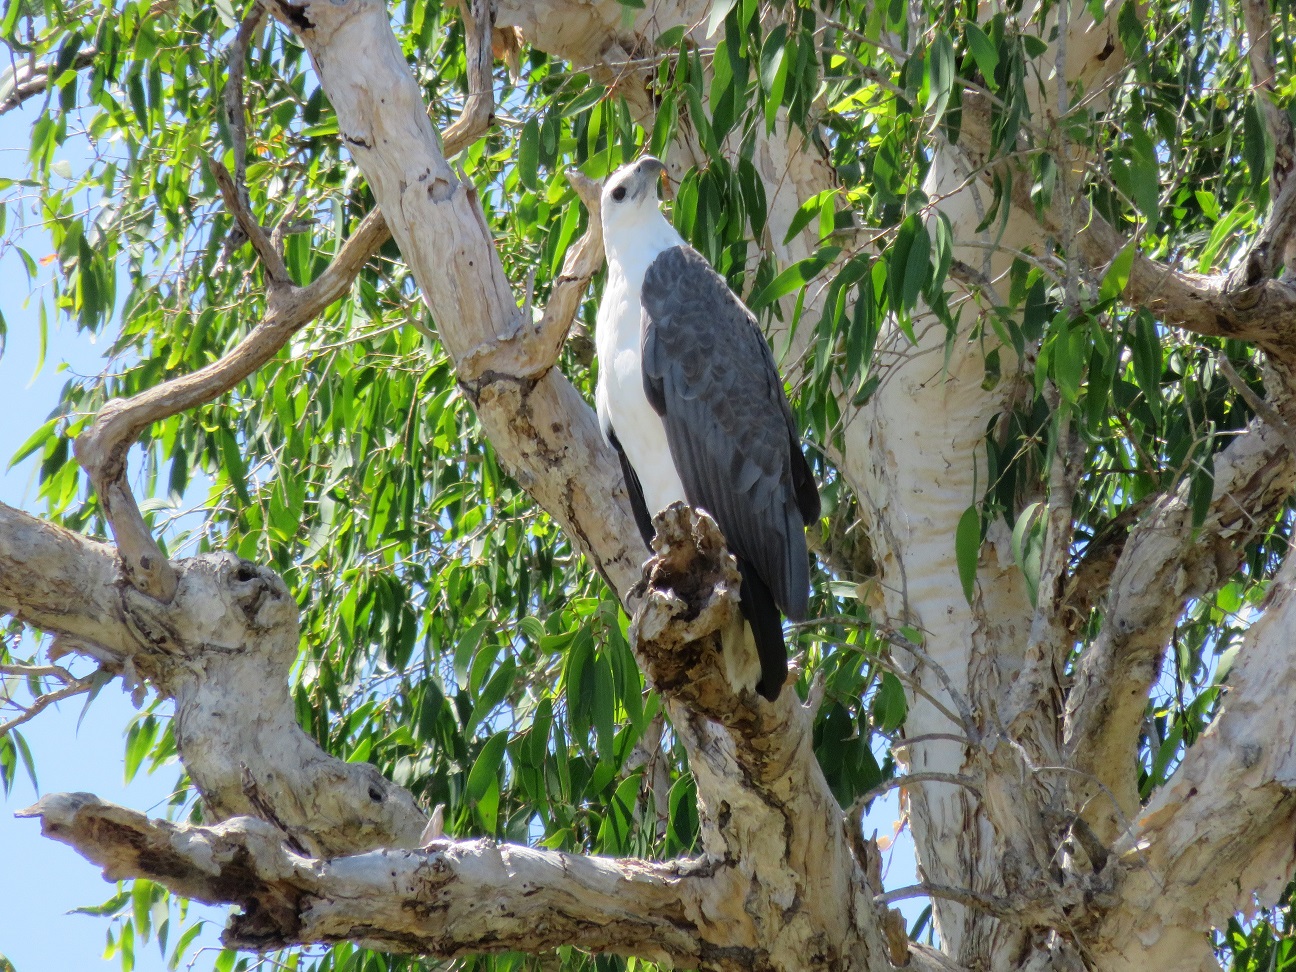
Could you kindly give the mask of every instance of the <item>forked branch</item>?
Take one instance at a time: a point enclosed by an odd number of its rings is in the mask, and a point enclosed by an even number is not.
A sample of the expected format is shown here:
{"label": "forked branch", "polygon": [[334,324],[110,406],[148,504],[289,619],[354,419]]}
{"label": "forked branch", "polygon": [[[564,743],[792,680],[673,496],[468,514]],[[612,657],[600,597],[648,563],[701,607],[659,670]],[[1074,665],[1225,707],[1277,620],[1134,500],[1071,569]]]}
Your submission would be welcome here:
{"label": "forked branch", "polygon": [[29,705],[23,706],[13,700],[6,689],[0,693],[0,705],[6,704],[19,710],[19,714],[8,720],[0,723],[0,737],[34,718],[47,707],[60,701],[89,692],[95,684],[93,677],[77,678],[61,666],[53,665],[44,666],[0,665],[0,688],[4,685],[3,678],[41,679],[52,678],[61,684],[52,691],[43,691],[36,695]]}
{"label": "forked branch", "polygon": [[[1201,529],[1193,530],[1187,485],[1155,502],[1129,535],[1112,572],[1102,631],[1080,656],[1066,709],[1064,745],[1067,763],[1109,788],[1116,796],[1120,813],[1131,819],[1138,813],[1135,751],[1148,693],[1159,671],[1160,660],[1185,602],[1216,588],[1234,572],[1250,539],[1267,529],[1296,484],[1296,468],[1283,431],[1258,421],[1215,458],[1213,500]],[[1103,840],[1112,840],[1121,823],[1105,800],[1092,801],[1090,822]]]}
{"label": "forked branch", "polygon": [[1277,900],[1296,867],[1296,752],[1290,742],[1296,734],[1296,714],[1290,702],[1296,692],[1296,659],[1292,654],[1290,633],[1296,621],[1296,562],[1289,556],[1267,595],[1265,611],[1246,632],[1218,716],[1188,751],[1169,782],[1155,792],[1132,826],[1114,843],[1109,868],[1121,872],[1120,896],[1127,906],[1109,911],[1093,935],[1095,967],[1121,972],[1138,972],[1151,968],[1214,968],[1217,962],[1206,934],[1212,926],[1222,927],[1234,913]]}
{"label": "forked branch", "polygon": [[[380,211],[369,212],[327,269],[307,287],[294,286],[289,276],[277,238],[266,231],[249,208],[245,183],[246,139],[243,112],[243,64],[250,42],[266,11],[258,2],[243,22],[231,46],[225,105],[233,138],[234,173],[210,158],[207,164],[243,235],[252,242],[269,280],[266,315],[242,343],[222,359],[198,371],[160,384],[130,399],[109,402],[75,444],[76,457],[90,477],[118,545],[127,578],[136,589],[166,604],[175,595],[176,573],[144,521],[126,478],[127,451],[151,424],[220,397],[269,361],[298,330],[347,293],[359,272],[391,235]],[[490,13],[488,0],[475,0],[464,10],[470,63],[470,96],[463,115],[445,133],[446,152],[456,153],[482,135],[492,122],[494,101],[491,80]]]}
{"label": "forked branch", "polygon": [[592,278],[602,267],[604,256],[600,212],[601,184],[572,169],[565,174],[588,212],[587,230],[567,251],[561,272],[554,282],[544,310],[538,319],[524,320],[515,331],[482,344],[466,353],[460,366],[461,374],[474,376],[488,372],[513,375],[523,380],[539,378],[554,367]]}
{"label": "forked branch", "polygon": [[[1123,299],[1132,306],[1144,308],[1162,322],[1205,336],[1230,338],[1254,343],[1279,359],[1296,360],[1296,288],[1269,276],[1265,269],[1273,264],[1254,249],[1236,272],[1208,275],[1183,271],[1145,256],[1135,248]],[[1059,191],[1042,210],[1031,195],[1032,177],[1021,171],[1012,181],[1012,204],[1058,240],[1067,237],[1066,226],[1076,227],[1071,255],[1081,261],[1093,275],[1101,276],[1127,247],[1135,246],[1094,208],[1086,197],[1067,198]],[[978,93],[968,93],[964,99],[960,141],[987,180],[1007,162],[992,162],[991,109],[988,100]],[[1279,197],[1269,232],[1280,231],[1296,217],[1296,198]]]}

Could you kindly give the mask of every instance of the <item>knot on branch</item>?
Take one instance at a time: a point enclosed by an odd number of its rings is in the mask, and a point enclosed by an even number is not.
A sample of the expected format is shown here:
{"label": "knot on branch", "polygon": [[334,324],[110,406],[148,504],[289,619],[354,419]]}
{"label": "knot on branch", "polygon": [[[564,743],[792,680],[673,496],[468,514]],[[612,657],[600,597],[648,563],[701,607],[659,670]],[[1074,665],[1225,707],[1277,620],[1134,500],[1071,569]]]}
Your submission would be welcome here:
{"label": "knot on branch", "polygon": [[649,678],[660,693],[684,703],[693,711],[726,725],[754,717],[759,703],[753,687],[760,669],[739,608],[741,577],[717,525],[707,513],[676,503],[655,516],[654,555],[643,565],[644,598],[634,617],[631,634]]}
{"label": "knot on branch", "polygon": [[146,674],[166,681],[170,667],[160,659],[195,659],[214,650],[226,653],[251,650],[285,672],[295,655],[298,641],[298,607],[282,579],[269,569],[223,552],[176,561],[177,585],[174,599],[163,604],[127,585],[121,586],[124,616],[157,669]]}

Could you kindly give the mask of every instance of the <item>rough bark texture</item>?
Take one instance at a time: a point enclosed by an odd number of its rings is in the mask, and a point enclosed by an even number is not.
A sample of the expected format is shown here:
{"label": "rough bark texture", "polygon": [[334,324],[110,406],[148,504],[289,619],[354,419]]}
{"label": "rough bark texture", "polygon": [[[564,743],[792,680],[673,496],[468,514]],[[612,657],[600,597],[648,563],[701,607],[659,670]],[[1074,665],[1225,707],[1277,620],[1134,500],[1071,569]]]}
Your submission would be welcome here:
{"label": "rough bark texture", "polygon": [[298,649],[298,608],[280,578],[269,570],[224,553],[176,562],[178,582],[174,598],[166,605],[138,592],[126,581],[114,550],[0,504],[0,610],[56,635],[61,649],[90,655],[131,683],[144,677],[175,702],[175,734],[180,754],[213,819],[252,814],[273,822],[302,852],[330,856],[386,846],[415,847],[427,821],[408,794],[365,763],[348,763],[326,755],[296,724],[287,678]]}
{"label": "rough bark texture", "polygon": [[[740,623],[737,570],[712,520],[677,505],[659,519],[658,553],[645,565],[646,592],[634,622],[636,652],[664,695],[704,793],[704,855],[696,860],[661,864],[588,858],[484,841],[434,840],[416,850],[423,820],[406,795],[361,764],[345,764],[322,753],[293,725],[285,725],[287,645],[296,643],[295,608],[276,578],[230,556],[181,562],[177,596],[165,609],[135,593],[125,611],[166,656],[162,661],[142,647],[132,656],[161,690],[174,695],[183,757],[213,817],[227,821],[210,827],[181,827],[79,794],[51,795],[22,814],[41,818],[44,831],[104,867],[106,878],[148,877],[200,901],[237,903],[244,909],[225,933],[226,945],[259,949],[344,940],[447,958],[478,951],[543,950],[565,943],[678,965],[730,970],[941,968],[936,956],[907,946],[903,922],[878,899],[877,848],[852,833],[818,768],[811,747],[812,714],[791,691],[769,705],[751,691],[734,692],[727,672],[753,662]],[[193,632],[181,618],[201,613],[209,627]],[[257,631],[253,644],[240,644],[228,631]],[[229,692],[225,709],[213,710],[206,701]],[[291,816],[298,804],[314,823]],[[212,608],[233,601],[224,615]]]}
{"label": "rough bark texture", "polygon": [[[243,905],[226,939],[251,948],[346,939],[442,957],[569,944],[706,969],[1126,969],[1211,967],[1205,932],[1240,906],[1239,891],[1269,893],[1291,875],[1296,824],[1292,563],[1287,564],[1242,649],[1222,713],[1149,806],[1139,809],[1132,760],[1150,681],[1182,605],[1227,578],[1248,540],[1291,492],[1296,476],[1281,411],[1256,424],[1220,455],[1208,521],[1195,536],[1184,494],[1151,500],[1126,539],[1094,549],[1094,563],[1111,565],[1100,592],[1077,594],[1063,583],[1070,525],[1066,455],[1051,475],[1048,583],[1033,607],[1000,523],[983,544],[972,604],[963,598],[953,540],[959,519],[984,486],[983,437],[1018,392],[1015,377],[987,390],[981,348],[968,342],[976,307],[966,300],[948,357],[942,327],[921,328],[916,346],[893,328],[880,341],[881,384],[867,405],[848,414],[840,469],[855,493],[886,599],[878,620],[921,630],[921,645],[896,638],[895,656],[917,685],[906,727],[910,818],[945,955],[908,943],[878,879],[878,851],[835,802],[812,753],[813,711],[787,690],[774,705],[735,687],[753,662],[737,613],[736,574],[712,522],[677,507],[666,512],[647,568],[616,465],[579,393],[553,365],[574,308],[600,258],[594,236],[573,252],[545,315],[524,314],[505,276],[474,190],[451,170],[379,0],[276,0],[267,6],[305,44],[349,146],[414,276],[497,455],[522,486],[556,519],[635,613],[633,645],[688,751],[703,811],[703,858],[664,864],[593,859],[482,842],[420,841],[426,821],[408,794],[365,766],[329,758],[295,726],[286,683],[298,641],[296,605],[273,572],[225,555],[171,563],[175,588],[159,591],[116,551],[0,505],[0,610],[55,634],[61,650],[78,651],[175,699],[177,741],[213,826],[180,828],[77,794],[48,797],[30,813],[116,878],[143,875],[198,899]],[[498,1],[493,24],[616,85],[645,117],[652,110],[635,60],[677,23],[699,35],[709,1],[655,2],[632,17],[618,0]],[[1281,362],[1289,352],[1292,294],[1272,279],[1194,277],[1137,257],[1124,298],[1178,327],[1254,340]],[[940,146],[926,189],[953,226],[958,258],[994,281],[1010,258],[972,244],[989,197],[988,114],[968,93],[959,147]],[[809,235],[781,243],[800,201],[832,184],[832,172],[782,127],[760,141],[755,159],[771,200],[767,245],[786,261],[809,253]],[[1016,249],[1054,244],[1097,272],[1126,244],[1091,212],[1062,202],[1040,214],[1024,199],[1000,243]],[[1060,22],[1058,74],[1096,97],[1120,66],[1113,26],[1078,5]],[[108,408],[83,446],[92,468],[116,472],[111,453],[157,415]],[[1102,603],[1106,628],[1081,656],[1068,699],[1058,661],[1071,650],[1067,605]],[[199,400],[244,366],[226,362],[224,378],[201,372],[172,404]],[[1296,193],[1279,197],[1268,246],[1286,246]],[[1055,124],[1067,108],[1037,103],[1038,125]],[[487,5],[471,4],[480,56]],[[682,167],[696,158],[685,136],[671,156]],[[479,126],[490,105],[476,99],[464,119]],[[1246,267],[1273,265],[1260,249]]]}

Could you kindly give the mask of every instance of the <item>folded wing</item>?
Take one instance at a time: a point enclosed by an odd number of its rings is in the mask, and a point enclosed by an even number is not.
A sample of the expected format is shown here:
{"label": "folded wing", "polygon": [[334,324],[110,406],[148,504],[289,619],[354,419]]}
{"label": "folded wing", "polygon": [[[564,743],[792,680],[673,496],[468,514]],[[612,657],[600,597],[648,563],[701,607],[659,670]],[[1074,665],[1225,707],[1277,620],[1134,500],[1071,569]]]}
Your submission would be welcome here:
{"label": "folded wing", "polygon": [[[809,582],[804,525],[819,518],[820,503],[772,354],[753,316],[702,256],[687,246],[665,249],[648,268],[641,292],[644,389],[651,405],[662,416],[672,457],[690,503],[712,514],[747,578],[754,572],[759,581],[744,597],[756,596],[763,586],[782,613],[795,620],[805,619]],[[754,621],[746,603],[743,612]]]}

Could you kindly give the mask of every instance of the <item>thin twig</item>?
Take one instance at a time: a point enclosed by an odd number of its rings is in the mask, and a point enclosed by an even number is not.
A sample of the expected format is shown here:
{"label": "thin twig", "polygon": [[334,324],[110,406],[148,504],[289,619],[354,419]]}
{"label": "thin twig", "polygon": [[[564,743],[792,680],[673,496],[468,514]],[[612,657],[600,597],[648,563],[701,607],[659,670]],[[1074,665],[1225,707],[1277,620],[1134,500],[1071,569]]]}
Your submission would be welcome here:
{"label": "thin twig", "polygon": [[898,776],[882,782],[857,798],[852,804],[851,812],[852,814],[858,809],[862,810],[865,804],[894,789],[921,783],[947,783],[963,787],[980,797],[982,793],[975,781],[962,775],[937,771],[923,771]]}
{"label": "thin twig", "polygon": [[889,630],[879,630],[883,637],[892,645],[908,652],[931,669],[959,711],[964,729],[973,745],[979,742],[980,734],[969,703],[959,690],[955,687],[946,670],[936,660],[917,644],[898,632]]}
{"label": "thin twig", "polygon": [[958,743],[965,747],[970,745],[969,740],[965,737],[952,733],[933,732],[922,734],[896,741],[891,741],[889,747],[893,750],[907,748],[919,744],[935,741],[949,741]]}
{"label": "thin twig", "polygon": [[[248,13],[226,53],[227,67],[227,80],[222,93],[222,100],[231,142],[231,153],[234,164],[234,183],[243,211],[252,212],[246,181],[246,117],[249,106],[244,95],[244,82],[247,53],[252,39],[266,12],[264,5],[258,0]],[[222,269],[228,264],[234,254],[249,238],[241,222],[237,222],[225,238],[218,266]]]}
{"label": "thin twig", "polygon": [[66,684],[78,680],[66,668],[56,665],[40,665],[0,664],[0,675],[5,675],[23,677],[51,677],[56,678]]}
{"label": "thin twig", "polygon": [[953,724],[957,726],[962,724],[962,718],[942,702],[922,685],[920,680],[912,673],[907,671],[896,662],[878,655],[870,658],[871,662],[880,666],[906,683],[914,694],[923,698]]}
{"label": "thin twig", "polygon": [[53,692],[38,696],[21,714],[6,722],[0,724],[0,737],[4,737],[11,730],[29,721],[50,705],[74,696],[86,693],[93,687],[93,679],[76,680]]}
{"label": "thin twig", "polygon": [[264,19],[266,12],[265,6],[258,0],[248,12],[227,52],[227,79],[223,92],[223,100],[227,123],[231,135],[234,166],[234,181],[239,190],[241,200],[245,208],[250,208],[246,186],[246,130],[244,80],[247,54],[252,38]]}

